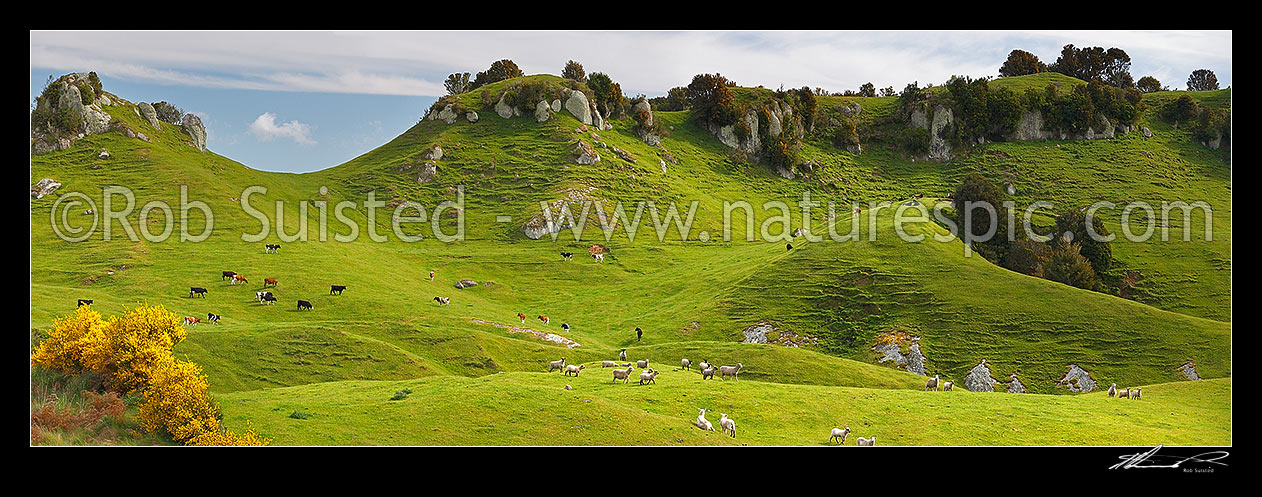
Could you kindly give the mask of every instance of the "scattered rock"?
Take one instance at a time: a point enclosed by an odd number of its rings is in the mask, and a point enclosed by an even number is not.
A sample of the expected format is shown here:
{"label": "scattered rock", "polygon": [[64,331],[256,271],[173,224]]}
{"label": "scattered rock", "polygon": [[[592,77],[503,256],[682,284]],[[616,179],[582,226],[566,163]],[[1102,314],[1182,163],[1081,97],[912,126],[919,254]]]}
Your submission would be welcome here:
{"label": "scattered rock", "polygon": [[767,343],[766,333],[775,329],[772,325],[764,321],[748,327],[741,331],[746,336],[742,343],[752,343],[763,344]]}
{"label": "scattered rock", "polygon": [[422,165],[420,170],[417,175],[418,184],[423,184],[431,182],[436,179],[437,171],[437,164],[431,161],[427,161]]}
{"label": "scattered rock", "polygon": [[468,111],[465,116],[469,123],[474,123],[478,122],[479,118],[478,114],[473,111]]}
{"label": "scattered rock", "polygon": [[964,380],[964,385],[970,392],[994,392],[994,385],[999,382],[993,378],[990,369],[987,365],[984,358],[978,365],[972,368]]}
{"label": "scattered rock", "polygon": [[1154,135],[1152,131],[1148,128],[1147,127],[1143,127],[1142,126],[1141,131],[1144,137],[1149,138],[1150,138]]}
{"label": "scattered rock", "polygon": [[542,123],[547,121],[552,118],[552,111],[547,101],[540,101],[536,106],[535,117],[538,123]]}
{"label": "scattered rock", "polygon": [[111,157],[110,153],[105,149],[104,148],[99,151],[98,156],[99,159],[107,159]]}
{"label": "scattered rock", "polygon": [[473,280],[468,279],[464,279],[459,281],[455,284],[455,288],[460,289],[471,287],[477,287],[477,282]]}
{"label": "scattered rock", "polygon": [[550,105],[552,112],[556,113],[561,111],[562,105],[560,99],[554,99]]}
{"label": "scattered rock", "polygon": [[580,138],[572,152],[578,155],[575,160],[577,164],[589,165],[600,161],[600,156],[592,147],[582,140]]}
{"label": "scattered rock", "polygon": [[[892,361],[901,368],[918,375],[927,376],[925,368],[925,357],[918,346],[920,338],[900,331],[882,333],[878,335],[876,344],[872,349],[883,357],[878,358],[878,362]],[[909,345],[907,354],[903,354],[901,350],[903,345]]]}
{"label": "scattered rock", "polygon": [[574,117],[584,124],[591,125],[593,121],[591,106],[585,94],[580,91],[572,91],[569,96],[564,105],[566,110],[570,112]]}
{"label": "scattered rock", "polygon": [[[589,187],[579,189],[571,189],[566,191],[563,197],[550,203],[548,207],[550,218],[542,211],[536,214],[529,220],[521,226],[520,230],[530,239],[538,239],[546,235],[572,228],[574,212],[568,207],[572,204],[581,204],[595,188]],[[566,211],[570,211],[568,216],[561,215]]]}
{"label": "scattered rock", "polygon": [[1004,187],[1007,195],[1015,195],[1016,191],[1015,186],[1011,183],[1005,183]]}
{"label": "scattered rock", "polygon": [[1189,380],[1200,380],[1203,378],[1200,377],[1195,369],[1195,366],[1193,361],[1190,360],[1178,368]]}
{"label": "scattered rock", "polygon": [[142,102],[137,105],[137,109],[140,115],[152,126],[157,129],[160,129],[160,122],[156,115],[156,111],[152,105],[148,103]]}
{"label": "scattered rock", "polygon": [[200,118],[193,114],[189,113],[184,116],[181,122],[181,126],[184,131],[193,141],[194,146],[201,152],[205,152],[206,148],[206,133],[205,128]]}
{"label": "scattered rock", "polygon": [[495,327],[508,329],[511,333],[526,333],[535,338],[564,345],[568,348],[582,347],[579,343],[566,337],[552,333],[535,330],[528,328],[486,321],[472,317],[471,321],[475,323],[495,326]]}
{"label": "scattered rock", "polygon": [[1011,382],[1008,384],[1007,391],[1009,393],[1026,393],[1026,389],[1024,385],[1020,382],[1016,373],[1010,375]]}
{"label": "scattered rock", "polygon": [[1097,387],[1097,383],[1091,378],[1089,373],[1075,364],[1071,364],[1067,373],[1061,380],[1056,383],[1059,385],[1068,385],[1070,391],[1077,392],[1089,392],[1093,390]]}
{"label": "scattered rock", "polygon": [[422,156],[422,160],[440,160],[444,156],[444,152],[441,146],[436,144],[428,151]]}
{"label": "scattered rock", "polygon": [[663,174],[667,173],[667,167],[665,161],[661,159],[659,159],[659,165]]}
{"label": "scattered rock", "polygon": [[632,109],[632,113],[643,110],[648,114],[648,117],[644,124],[646,127],[650,127],[653,125],[654,119],[652,111],[651,106],[647,100],[642,100],[634,105]]}
{"label": "scattered rock", "polygon": [[434,117],[438,120],[440,120],[449,125],[454,123],[458,119],[458,114],[454,108],[454,104],[448,104]]}
{"label": "scattered rock", "polygon": [[31,198],[37,199],[54,192],[63,185],[62,184],[50,178],[43,178],[36,183],[31,189]]}
{"label": "scattered rock", "polygon": [[628,152],[615,146],[610,146],[611,150],[619,157],[624,160],[633,164],[637,162],[637,158],[636,158]]}
{"label": "scattered rock", "polygon": [[504,103],[508,93],[504,93],[494,107],[495,112],[501,117],[505,119],[509,119],[514,115],[512,107]]}

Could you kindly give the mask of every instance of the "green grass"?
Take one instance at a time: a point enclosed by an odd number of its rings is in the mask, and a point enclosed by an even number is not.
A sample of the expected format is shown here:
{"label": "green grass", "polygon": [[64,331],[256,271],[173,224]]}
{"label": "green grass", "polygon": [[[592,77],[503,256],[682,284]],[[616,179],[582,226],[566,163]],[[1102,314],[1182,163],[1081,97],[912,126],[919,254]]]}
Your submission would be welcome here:
{"label": "green grass", "polygon": [[[1148,114],[1144,121],[1157,135],[1088,142],[994,143],[963,150],[952,163],[915,162],[883,143],[866,143],[860,156],[811,139],[802,151],[820,167],[792,181],[735,157],[685,112],[656,112],[669,134],[661,142],[679,164],[657,165],[662,152],[639,141],[628,118],[594,137],[565,111],[546,123],[482,112],[479,123],[427,121],[341,166],[306,174],[266,173],[187,145],[177,126],[151,127],[128,108],[112,107],[108,112],[154,139],[150,144],[115,133],[87,136],[70,150],[32,157],[31,182],[51,176],[64,184],[58,194],[31,201],[31,329],[46,329],[84,297],[106,316],[147,301],[187,316],[222,315],[222,324],[194,326],[175,352],[202,365],[232,429],[248,420],[279,444],[690,444],[733,443],[689,427],[698,402],[727,406],[749,434],[741,443],[812,444],[826,441],[829,422],[846,422],[892,444],[1132,444],[1157,438],[1173,413],[1200,421],[1175,435],[1180,443],[1229,443],[1231,228],[1229,162]],[[792,244],[721,240],[723,201],[748,200],[762,222],[764,201],[784,201],[793,209],[789,230],[803,225],[796,203],[805,190],[824,203],[806,224],[823,235],[828,200],[837,200],[842,233],[849,223],[847,198],[867,202],[925,193],[928,206],[973,171],[1014,184],[1018,203],[1044,199],[1071,208],[1097,200],[1205,200],[1215,206],[1213,241],[1114,243],[1115,277],[1131,270],[1143,275],[1129,300],[1013,273],[963,253],[960,241],[904,243],[894,238],[892,211],[879,213],[877,241]],[[50,230],[49,213],[59,194],[84,191],[104,210],[101,187],[123,184],[137,193],[138,205],[160,199],[178,207],[181,184],[214,211],[214,234],[204,243],[130,241],[115,220],[113,241],[63,242]],[[528,240],[517,230],[540,206],[577,187],[605,201],[698,202],[697,218],[687,242],[674,229],[659,243],[647,212],[633,242],[620,232],[607,242],[592,215],[584,237]],[[327,241],[320,241],[317,202],[364,201],[370,189],[383,201],[417,200],[429,208],[456,197],[457,187],[465,194],[466,241],[401,243],[390,231],[390,211],[379,212],[375,226],[389,241],[369,241],[366,210],[346,211],[362,235],[352,243],[332,239],[349,229],[331,218]],[[999,380],[1016,371],[1034,395],[920,394],[923,378],[877,363],[871,345],[878,333],[897,330],[919,335],[929,371],[957,381],[984,357]],[[543,372],[551,359],[597,365],[622,349],[665,370],[657,386],[620,388],[585,382],[608,373],[589,366],[574,392]],[[1121,405],[1053,386],[1071,363],[1083,366],[1100,384],[1154,385],[1150,400]],[[761,321],[820,340],[818,345],[797,348],[739,343],[742,329]],[[673,372],[682,358],[744,365],[741,383],[700,382],[698,373]],[[253,184],[268,188],[249,202],[272,220],[266,241],[242,241],[261,227],[233,198]],[[437,143],[445,149],[436,181],[420,185],[406,168]],[[895,98],[823,97],[820,106],[859,101],[868,120],[895,112]],[[284,200],[285,233],[299,233],[299,201],[308,201],[306,242],[281,240],[274,227],[276,200]],[[571,349],[475,320],[564,334],[582,345]],[[571,142],[578,137],[595,146],[603,160],[593,165],[575,165]],[[253,300],[265,277],[278,278],[278,306],[261,306]],[[926,401],[955,420],[947,428],[913,428],[935,411],[917,407]],[[1175,368],[1190,358],[1209,381],[1183,384]],[[613,253],[601,266],[582,256],[590,243],[607,244]],[[219,277],[225,269],[247,275],[251,284],[233,287]],[[602,141],[638,157],[633,165],[600,145]],[[1107,227],[1120,233],[1120,211],[1104,212]],[[942,233],[935,223],[908,226],[911,233]],[[190,285],[209,288],[206,299],[188,299]],[[205,220],[193,210],[189,231],[200,233]],[[1040,76],[995,81],[1046,85]],[[457,291],[452,284],[466,277],[481,285]],[[1216,105],[1230,103],[1221,93],[1200,93]],[[311,300],[315,310],[298,312],[295,299]],[[264,254],[262,244],[280,242],[280,254]],[[348,285],[343,296],[328,295],[330,284]],[[160,232],[166,220],[158,214],[147,225]],[[402,400],[388,400],[406,387],[415,391]],[[573,262],[561,262],[561,250],[579,254]],[[451,306],[438,306],[433,296],[451,296]],[[82,205],[68,217],[86,223]],[[95,158],[104,147],[113,158]]]}

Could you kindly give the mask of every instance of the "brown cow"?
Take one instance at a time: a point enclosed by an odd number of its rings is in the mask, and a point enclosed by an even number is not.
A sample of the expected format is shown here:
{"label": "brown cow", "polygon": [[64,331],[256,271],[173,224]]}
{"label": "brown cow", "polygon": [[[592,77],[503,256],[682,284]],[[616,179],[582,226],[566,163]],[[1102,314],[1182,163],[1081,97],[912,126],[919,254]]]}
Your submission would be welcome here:
{"label": "brown cow", "polygon": [[265,278],[264,283],[264,287],[270,286],[269,285],[274,287],[277,286],[277,280],[274,278]]}
{"label": "brown cow", "polygon": [[249,281],[243,276],[239,274],[235,274],[230,284],[245,284]]}

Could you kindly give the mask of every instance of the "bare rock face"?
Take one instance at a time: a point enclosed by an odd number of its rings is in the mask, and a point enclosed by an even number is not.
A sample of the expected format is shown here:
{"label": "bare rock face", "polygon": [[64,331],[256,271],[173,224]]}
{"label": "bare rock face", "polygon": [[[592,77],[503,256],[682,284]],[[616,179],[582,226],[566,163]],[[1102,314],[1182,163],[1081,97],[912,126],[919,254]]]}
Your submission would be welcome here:
{"label": "bare rock face", "polygon": [[591,105],[584,93],[580,91],[572,91],[565,103],[565,109],[571,113],[574,117],[584,124],[590,125],[593,124]]}
{"label": "bare rock face", "polygon": [[[543,212],[542,210],[521,226],[520,230],[530,239],[538,239],[550,234],[559,232],[573,227],[574,216],[579,215],[574,212],[572,205],[578,208],[581,214],[581,204],[594,188],[587,187],[567,190],[562,197],[548,204],[548,213]],[[564,215],[567,210],[569,215]]]}
{"label": "bare rock face", "polygon": [[561,100],[559,99],[554,99],[550,104],[551,111],[555,113],[561,111],[562,107]]}
{"label": "bare rock face", "polygon": [[537,122],[542,123],[547,121],[552,118],[552,112],[549,104],[545,101],[541,101],[536,105],[535,116]]}
{"label": "bare rock face", "polygon": [[431,182],[435,180],[437,175],[437,164],[431,161],[427,161],[422,165],[417,177],[418,183],[423,184]]}
{"label": "bare rock face", "polygon": [[1092,379],[1089,373],[1075,364],[1071,364],[1067,373],[1061,380],[1056,383],[1059,385],[1067,385],[1072,392],[1089,392],[1093,390],[1097,387],[1097,383]]}
{"label": "bare rock face", "polygon": [[155,128],[160,128],[160,122],[156,115],[156,111],[152,105],[146,102],[137,103],[137,109],[142,117],[152,126]]}
{"label": "bare rock face", "polygon": [[930,142],[928,158],[937,161],[946,161],[952,158],[950,147],[942,133],[953,124],[953,115],[950,109],[941,105],[935,106],[930,133]]}
{"label": "bare rock face", "polygon": [[448,104],[434,117],[438,120],[440,120],[449,125],[454,123],[458,117],[458,113],[454,109],[454,104]]}
{"label": "bare rock face", "polygon": [[1026,387],[1022,384],[1018,378],[1018,375],[1014,373],[1010,377],[1011,381],[1008,385],[1007,390],[1008,393],[1026,393]]}
{"label": "bare rock face", "polygon": [[478,114],[473,111],[468,111],[465,116],[469,123],[474,123],[478,122],[479,118]]}
{"label": "bare rock face", "polygon": [[202,152],[206,152],[206,133],[204,125],[198,116],[190,113],[185,115],[180,123],[183,130],[192,140],[195,147]]}
{"label": "bare rock face", "polygon": [[576,163],[586,165],[593,164],[600,161],[600,155],[589,145],[580,139],[573,150],[574,153],[577,154]]}
{"label": "bare rock face", "polygon": [[999,382],[993,378],[990,368],[987,366],[985,358],[978,365],[971,369],[964,379],[964,385],[970,392],[994,392],[994,385]]}
{"label": "bare rock face", "polygon": [[62,186],[62,184],[50,178],[43,178],[30,189],[32,199],[37,199],[54,192]]}
{"label": "bare rock face", "polygon": [[432,148],[421,157],[425,160],[440,160],[444,155],[444,151],[440,145],[436,145]]}
{"label": "bare rock face", "polygon": [[746,328],[742,331],[745,337],[742,343],[751,343],[764,344],[768,343],[766,333],[774,330],[774,326],[766,322],[761,322]]}
{"label": "bare rock face", "polygon": [[[889,361],[908,371],[918,375],[927,376],[925,365],[926,358],[919,348],[919,337],[903,334],[894,334],[884,333],[878,337],[878,343],[872,348],[876,352],[883,355],[877,362],[885,362]],[[901,352],[900,344],[904,344],[910,342],[909,350],[906,355]]]}
{"label": "bare rock face", "polygon": [[910,122],[913,127],[929,130],[930,125],[926,110],[924,105],[916,105],[911,114]]}
{"label": "bare rock face", "polygon": [[638,111],[642,110],[648,113],[648,118],[645,123],[645,126],[652,126],[654,119],[652,112],[651,106],[647,100],[643,100],[634,105],[632,109],[633,114]]}
{"label": "bare rock face", "polygon": [[506,104],[504,100],[507,94],[503,94],[494,107],[495,112],[502,118],[507,119],[513,117],[513,111],[512,107]]}
{"label": "bare rock face", "polygon": [[468,279],[464,279],[454,284],[455,288],[460,289],[471,287],[477,287],[477,282],[473,280]]}
{"label": "bare rock face", "polygon": [[1178,368],[1189,380],[1200,380],[1202,379],[1198,374],[1192,361],[1189,361],[1184,364]]}

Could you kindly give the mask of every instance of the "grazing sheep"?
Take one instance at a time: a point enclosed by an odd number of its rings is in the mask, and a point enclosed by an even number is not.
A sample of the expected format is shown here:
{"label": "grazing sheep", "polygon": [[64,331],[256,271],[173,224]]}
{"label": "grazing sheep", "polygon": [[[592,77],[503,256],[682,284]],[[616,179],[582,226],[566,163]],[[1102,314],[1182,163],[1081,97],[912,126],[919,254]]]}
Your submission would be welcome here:
{"label": "grazing sheep", "polygon": [[720,424],[722,429],[724,433],[730,433],[731,438],[735,438],[735,434],[736,424],[734,420],[721,413],[721,417]]}
{"label": "grazing sheep", "polygon": [[563,370],[566,364],[565,363],[566,359],[562,358],[561,360],[557,361],[551,361],[549,364],[549,373],[554,370],[558,370],[559,369]]}
{"label": "grazing sheep", "polygon": [[616,384],[616,380],[620,379],[624,379],[624,383],[628,383],[630,373],[635,370],[633,367],[629,367],[626,369],[613,369],[613,380]]}
{"label": "grazing sheep", "polygon": [[717,368],[711,367],[700,370],[703,376],[703,379],[712,379],[716,371]]}
{"label": "grazing sheep", "polygon": [[619,363],[619,367],[628,367],[632,366],[632,363],[629,362]]}
{"label": "grazing sheep", "polygon": [[569,384],[565,385],[564,390],[572,390],[572,389],[571,385],[567,385]]}
{"label": "grazing sheep", "polygon": [[605,360],[607,361],[602,361],[601,367],[603,368],[610,367],[617,367],[618,363],[614,361]]}
{"label": "grazing sheep", "polygon": [[952,381],[945,381],[943,385],[943,391],[951,391],[953,387],[954,382]]}
{"label": "grazing sheep", "polygon": [[1130,393],[1130,389],[1123,389],[1117,391],[1117,398],[1129,398]]}
{"label": "grazing sheep", "polygon": [[857,437],[857,446],[876,446],[876,441],[875,437],[873,437],[866,439],[862,437]]}
{"label": "grazing sheep", "polygon": [[626,349],[624,348],[625,349],[621,349],[619,356],[619,360],[624,361],[628,360],[627,359]]}
{"label": "grazing sheep", "polygon": [[708,360],[703,360],[699,365],[699,369],[703,369],[702,370],[711,368],[713,365],[708,362]]}
{"label": "grazing sheep", "polygon": [[646,360],[638,360],[636,363],[636,367],[643,369],[648,367],[648,364],[649,360],[645,359]]}
{"label": "grazing sheep", "polygon": [[844,429],[835,428],[831,429],[830,444],[835,438],[839,443],[844,445],[844,442],[851,430],[848,426]]}
{"label": "grazing sheep", "polygon": [[1135,388],[1133,392],[1131,392],[1130,398],[1133,400],[1137,400],[1141,398],[1142,388]]}
{"label": "grazing sheep", "polygon": [[743,366],[743,363],[739,363],[735,366],[721,366],[720,368],[721,378],[725,380],[728,375],[732,376],[735,380],[739,380],[737,375],[739,371]]}
{"label": "grazing sheep", "polygon": [[640,383],[642,386],[645,382],[654,383],[655,385],[655,378],[659,372],[652,369],[648,369],[641,372],[640,375]]}
{"label": "grazing sheep", "polygon": [[1112,384],[1108,390],[1108,396],[1112,398],[1116,396],[1118,392],[1116,383],[1112,383]]}
{"label": "grazing sheep", "polygon": [[939,376],[935,375],[932,379],[927,380],[925,390],[927,391],[932,389],[936,391],[938,387],[939,383]]}
{"label": "grazing sheep", "polygon": [[706,409],[699,408],[699,414],[697,418],[697,424],[698,428],[709,431],[714,431],[712,424],[707,420],[705,418]]}
{"label": "grazing sheep", "polygon": [[569,377],[573,372],[573,376],[578,376],[580,371],[585,368],[585,365],[568,365],[565,370],[564,375]]}
{"label": "grazing sheep", "polygon": [[681,361],[681,368],[685,370],[690,370],[691,361],[684,357]]}

